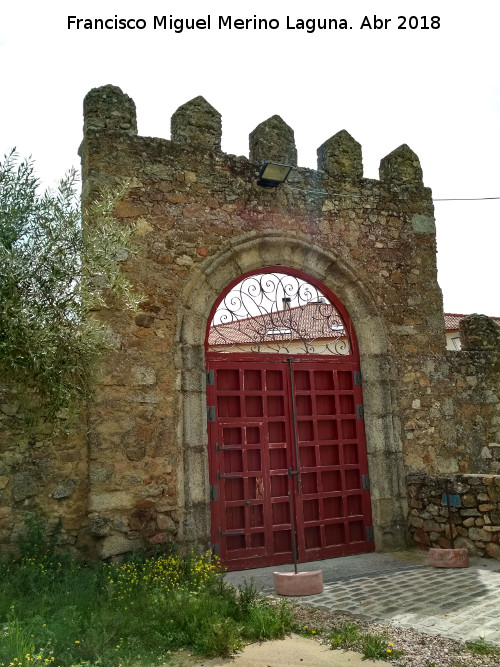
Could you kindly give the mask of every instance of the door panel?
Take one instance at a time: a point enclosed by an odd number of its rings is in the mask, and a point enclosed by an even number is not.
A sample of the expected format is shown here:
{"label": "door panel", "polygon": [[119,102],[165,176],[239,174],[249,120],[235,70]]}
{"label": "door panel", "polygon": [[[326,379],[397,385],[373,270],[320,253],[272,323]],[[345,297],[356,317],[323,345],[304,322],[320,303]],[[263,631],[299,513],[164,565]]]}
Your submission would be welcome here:
{"label": "door panel", "polygon": [[[294,360],[290,368],[287,359],[265,361],[249,360],[248,355],[223,359],[217,354],[208,357],[208,369],[213,372],[214,381],[207,391],[208,406],[215,406],[215,421],[209,422],[209,463],[210,467],[212,542],[219,550],[222,562],[229,569],[241,569],[286,563],[292,560],[290,494],[293,501],[299,562],[373,550],[373,542],[366,540],[366,527],[371,525],[369,491],[362,489],[362,476],[368,474],[363,422],[355,406],[361,406],[361,387],[354,383],[353,363],[340,363],[338,359]],[[296,421],[297,447],[295,443],[294,417]]]}
{"label": "door panel", "polygon": [[294,391],[291,400],[295,400],[298,438],[300,491],[296,492],[297,532],[299,560],[303,562],[318,559],[368,551],[371,547],[366,538],[366,526],[371,525],[371,517],[369,507],[369,492],[362,489],[362,476],[368,474],[363,420],[357,414],[356,406],[362,406],[361,387],[354,384],[354,370],[331,363],[327,364],[322,358],[321,362],[293,362]]}

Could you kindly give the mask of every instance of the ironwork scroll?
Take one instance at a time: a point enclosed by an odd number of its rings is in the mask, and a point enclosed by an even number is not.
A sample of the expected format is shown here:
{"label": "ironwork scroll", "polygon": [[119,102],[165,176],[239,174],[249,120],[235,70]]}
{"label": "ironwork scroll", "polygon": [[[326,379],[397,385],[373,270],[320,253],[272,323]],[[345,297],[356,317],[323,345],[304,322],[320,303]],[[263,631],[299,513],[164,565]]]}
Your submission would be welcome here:
{"label": "ironwork scroll", "polygon": [[244,279],[225,296],[218,308],[211,324],[209,335],[209,350],[221,352],[273,352],[287,354],[317,354],[346,355],[350,354],[349,338],[343,321],[332,303],[314,286],[295,276],[277,273],[266,273],[251,276]]}

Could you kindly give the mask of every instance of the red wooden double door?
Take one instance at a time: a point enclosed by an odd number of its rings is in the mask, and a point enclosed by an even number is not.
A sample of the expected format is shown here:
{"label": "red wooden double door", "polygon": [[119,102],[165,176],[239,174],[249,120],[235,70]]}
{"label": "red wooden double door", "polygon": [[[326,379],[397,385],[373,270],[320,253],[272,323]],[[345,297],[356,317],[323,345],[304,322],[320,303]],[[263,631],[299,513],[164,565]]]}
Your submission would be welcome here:
{"label": "red wooden double door", "polygon": [[360,375],[355,361],[334,357],[293,358],[275,355],[272,359],[246,355],[207,353],[207,390],[211,500],[211,541],[223,564],[231,570],[282,564],[292,562],[292,530],[295,530],[298,561],[303,562],[370,551],[374,550]]}

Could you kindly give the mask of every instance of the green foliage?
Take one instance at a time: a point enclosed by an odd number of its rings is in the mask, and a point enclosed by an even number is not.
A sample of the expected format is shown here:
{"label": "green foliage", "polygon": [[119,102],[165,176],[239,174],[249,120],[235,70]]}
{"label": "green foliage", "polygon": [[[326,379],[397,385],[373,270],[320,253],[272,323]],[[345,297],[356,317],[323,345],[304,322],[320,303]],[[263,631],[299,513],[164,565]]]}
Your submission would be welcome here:
{"label": "green foliage", "polygon": [[332,649],[356,650],[362,653],[364,659],[372,659],[385,661],[400,658],[404,652],[393,648],[393,644],[386,633],[363,633],[357,625],[353,623],[346,623],[336,628],[332,629],[328,641]]}
{"label": "green foliage", "polygon": [[50,561],[55,557],[56,549],[61,528],[60,521],[56,522],[52,527],[48,526],[47,521],[43,519],[40,515],[30,514],[25,517],[25,532],[19,534],[18,543],[20,555],[25,559],[32,558],[41,562]]}
{"label": "green foliage", "polygon": [[484,638],[479,638],[479,639],[466,642],[467,649],[472,653],[476,655],[500,655],[500,649],[494,645],[490,643],[486,642]]}
{"label": "green foliage", "polygon": [[131,230],[117,224],[113,219],[113,210],[124,192],[103,191],[85,213],[85,232],[83,236],[79,200],[76,189],[77,178],[75,170],[70,171],[55,191],[48,190],[40,195],[32,161],[20,161],[13,150],[0,164],[0,377],[12,388],[17,402],[23,404],[20,414],[29,415],[32,421],[40,416],[53,423],[62,410],[74,407],[89,393],[97,360],[106,345],[105,330],[91,316],[92,309],[103,306],[110,297],[117,297],[131,307],[135,306],[136,300],[117,262],[131,252],[130,241]]}
{"label": "green foliage", "polygon": [[2,593],[0,597],[0,665],[16,664],[43,666],[53,664],[62,667],[82,666],[153,665],[168,661],[175,650],[182,649],[208,657],[229,657],[248,640],[281,637],[292,629],[291,611],[285,602],[278,603],[262,598],[251,586],[237,590],[225,583],[218,563],[208,552],[200,555],[191,554],[185,558],[169,555],[140,560],[137,556],[129,563],[101,563],[92,567],[68,560],[24,558],[0,566]]}
{"label": "green foliage", "polygon": [[393,645],[390,641],[386,633],[379,633],[373,634],[370,633],[362,635],[360,643],[364,659],[373,659],[385,661],[388,660],[401,657],[404,652],[393,649]]}
{"label": "green foliage", "polygon": [[272,604],[269,600],[259,600],[250,607],[246,616],[244,631],[244,636],[253,641],[261,641],[278,637],[282,638],[289,632],[293,624],[293,616],[289,606],[286,601],[282,601],[277,605]]}
{"label": "green foliage", "polygon": [[[296,625],[295,628],[295,632],[302,635],[302,636],[310,638],[315,637],[319,637],[323,633],[323,629],[312,626],[306,625]],[[333,645],[332,648],[336,648]]]}
{"label": "green foliage", "polygon": [[358,626],[353,623],[346,623],[338,627],[332,629],[328,641],[332,649],[342,648],[346,649],[354,647],[359,640],[360,636],[360,631]]}

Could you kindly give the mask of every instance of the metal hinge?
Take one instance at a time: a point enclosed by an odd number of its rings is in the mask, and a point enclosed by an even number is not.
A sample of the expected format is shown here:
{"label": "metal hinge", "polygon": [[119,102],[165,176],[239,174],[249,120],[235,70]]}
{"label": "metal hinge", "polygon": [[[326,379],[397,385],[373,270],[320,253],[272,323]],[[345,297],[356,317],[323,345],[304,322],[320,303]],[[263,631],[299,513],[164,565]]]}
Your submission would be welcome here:
{"label": "metal hinge", "polygon": [[374,541],[374,533],[373,526],[367,526],[366,529],[366,541],[368,541],[370,542]]}
{"label": "metal hinge", "polygon": [[356,405],[356,417],[359,419],[364,419],[364,407],[361,403],[360,405]]}
{"label": "metal hinge", "polygon": [[213,369],[211,370],[207,370],[206,373],[206,382],[207,386],[213,386],[215,381],[214,378],[214,371]]}
{"label": "metal hinge", "polygon": [[356,386],[360,386],[361,384],[361,372],[359,371],[353,371],[353,377],[354,385]]}
{"label": "metal hinge", "polygon": [[207,422],[215,422],[216,420],[216,410],[215,406],[207,406]]}
{"label": "metal hinge", "polygon": [[217,502],[218,500],[218,485],[216,484],[210,486],[210,501],[213,502]]}
{"label": "metal hinge", "polygon": [[362,489],[365,490],[369,490],[370,488],[370,478],[368,474],[364,474],[361,476],[362,484]]}

